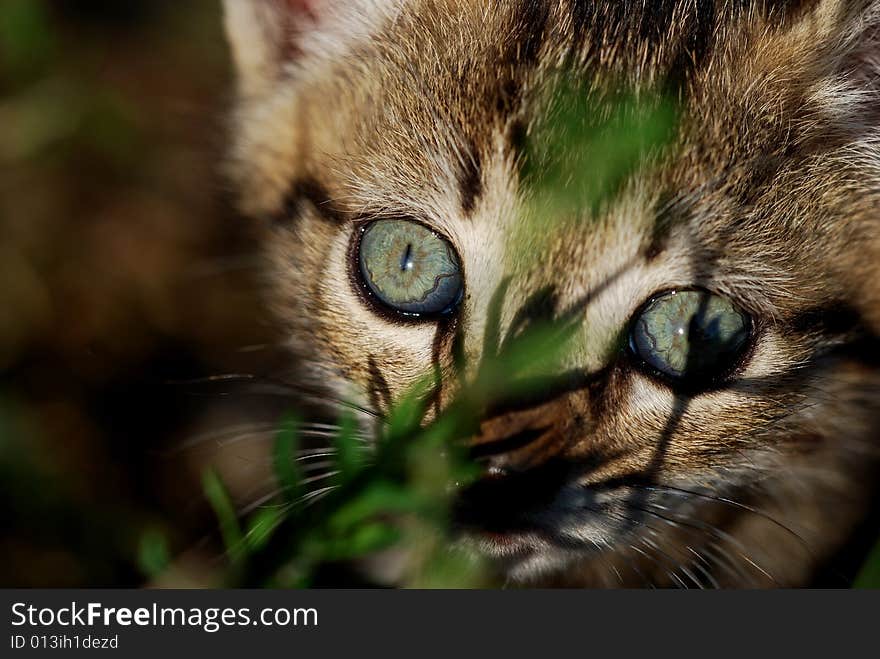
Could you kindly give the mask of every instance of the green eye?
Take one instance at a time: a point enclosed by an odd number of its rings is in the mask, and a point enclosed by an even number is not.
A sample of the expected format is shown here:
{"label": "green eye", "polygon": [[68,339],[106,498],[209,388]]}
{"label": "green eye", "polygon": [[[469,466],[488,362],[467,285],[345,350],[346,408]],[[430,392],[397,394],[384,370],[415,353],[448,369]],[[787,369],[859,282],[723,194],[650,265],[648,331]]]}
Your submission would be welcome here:
{"label": "green eye", "polygon": [[692,384],[709,381],[724,374],[744,351],[751,331],[751,319],[724,297],[698,290],[671,291],[654,299],[643,307],[632,328],[630,339],[632,350],[645,364],[666,376],[675,380]]}
{"label": "green eye", "polygon": [[384,305],[397,312],[418,317],[442,315],[451,312],[457,305],[463,293],[463,279],[459,259],[449,242],[420,223],[404,220],[380,220],[370,224],[364,229],[360,239],[358,258],[360,275],[368,291]]}

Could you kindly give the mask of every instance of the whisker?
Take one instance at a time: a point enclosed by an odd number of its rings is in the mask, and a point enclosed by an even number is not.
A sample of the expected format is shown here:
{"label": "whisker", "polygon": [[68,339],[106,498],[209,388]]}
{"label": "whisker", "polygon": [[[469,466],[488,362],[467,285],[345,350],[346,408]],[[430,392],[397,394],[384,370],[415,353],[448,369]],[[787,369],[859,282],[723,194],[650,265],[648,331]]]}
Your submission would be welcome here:
{"label": "whisker", "polygon": [[[721,556],[713,556],[716,565],[727,572],[732,575],[735,580],[739,582],[744,581],[747,583],[752,581],[752,576],[740,566],[736,562],[729,552],[716,542],[710,541],[707,546],[716,548]],[[645,513],[662,519],[685,531],[695,534],[699,531],[704,533],[708,532],[711,538],[714,536],[714,528],[709,525],[705,527],[700,527],[694,524],[690,524],[664,517],[650,510],[644,510]],[[711,569],[711,565],[704,559],[701,560]],[[704,545],[703,552],[709,554],[708,550]],[[716,588],[718,587],[718,583],[712,578]],[[692,553],[696,553],[692,549]]]}
{"label": "whisker", "polygon": [[269,492],[254,501],[239,509],[237,513],[240,518],[248,515],[284,492],[286,488],[275,488]]}
{"label": "whisker", "polygon": [[[649,554],[634,544],[629,544],[629,547],[649,560],[653,561],[659,565],[659,561],[656,557]],[[666,570],[666,574],[683,589],[687,588],[683,581],[673,572]]]}
{"label": "whisker", "polygon": [[[695,569],[699,571],[706,579],[710,584],[713,589],[719,589],[720,585],[711,573],[707,568],[710,568],[711,566],[701,553],[696,550],[689,545],[685,545],[685,549],[694,555],[697,562],[693,563]],[[699,563],[703,563],[706,567],[704,567]]]}
{"label": "whisker", "polygon": [[[659,513],[649,508],[638,507],[636,509],[659,518],[679,524],[686,527],[701,529],[708,532],[715,538],[729,543],[735,547],[738,555],[760,572],[776,585],[778,585],[774,577],[759,565],[747,554],[743,545],[731,535],[723,531],[716,526],[701,520],[694,519],[686,521],[679,519],[675,519]],[[650,502],[647,502],[648,506],[658,507],[662,510],[667,510],[666,508]]]}
{"label": "whisker", "polygon": [[[303,466],[303,471],[308,472],[326,468],[331,467],[336,465],[336,461],[322,461],[320,462],[311,462]],[[313,456],[306,456],[309,457],[315,457]]]}
{"label": "whisker", "polygon": [[[246,432],[235,432],[231,429],[201,434],[186,440],[180,445],[169,450],[166,455],[171,456],[210,443],[218,447],[226,447],[234,444],[252,441],[264,441],[277,438],[278,434],[284,431],[278,424],[266,424],[261,426],[250,426]],[[297,429],[297,435],[304,438],[325,439],[332,439],[338,436],[338,432],[318,429],[314,430],[305,425]],[[355,433],[353,438],[362,443],[369,443],[368,439],[359,433]],[[297,453],[305,452],[302,450]]]}
{"label": "whisker", "polygon": [[306,506],[314,505],[318,501],[326,497],[331,492],[339,487],[337,484],[332,485],[320,488],[301,497],[297,503]]}
{"label": "whisker", "polygon": [[[661,567],[667,575],[675,581],[683,588],[687,588],[687,586],[676,573],[676,569],[681,569],[698,587],[703,588],[702,583],[691,574],[681,562],[676,560],[645,535],[637,539],[640,543],[648,545],[652,549],[654,553],[661,555],[669,561],[669,564],[665,565],[661,563],[659,558],[653,554],[649,554],[630,544],[630,548],[636,551]],[[624,513],[616,512],[610,512],[610,514],[636,526],[647,529],[647,533],[651,534],[658,535],[658,530],[646,522],[629,516]],[[670,571],[670,565],[676,568]]]}
{"label": "whisker", "polygon": [[185,451],[201,444],[216,441],[221,441],[231,436],[247,436],[253,433],[263,433],[273,430],[276,426],[272,424],[264,423],[257,424],[243,424],[227,427],[223,429],[209,432],[199,433],[185,440],[167,452],[171,455]]}
{"label": "whisker", "polygon": [[[694,576],[688,568],[686,564],[676,560],[670,555],[664,551],[652,540],[646,537],[643,542],[654,548],[659,553],[673,563],[677,565],[684,575],[693,581],[696,586],[701,589],[704,589],[702,582]],[[651,534],[656,536],[657,532],[651,528]]]}
{"label": "whisker", "polygon": [[806,550],[812,555],[812,551],[805,539],[795,531],[777,519],[765,512],[729,498],[721,496],[712,495],[684,488],[658,483],[653,483],[649,485],[638,486],[644,489],[651,490],[663,490],[679,494],[682,496],[693,496],[702,498],[734,507],[740,510],[760,517],[770,522],[779,528],[790,534],[801,543]]}
{"label": "whisker", "polygon": [[337,475],[341,472],[338,470],[334,470],[322,474],[301,479],[300,483],[304,485],[310,484],[314,482],[318,482]]}
{"label": "whisker", "polygon": [[[655,585],[651,580],[647,578],[637,565],[636,562],[624,556],[624,560],[629,568],[642,580],[643,585],[653,589],[657,587]],[[607,551],[618,556],[619,552],[606,540],[599,541],[606,547]]]}
{"label": "whisker", "polygon": [[[625,585],[623,579],[616,567],[612,563],[608,561],[604,554],[604,552],[597,540],[592,539],[591,542],[596,552],[598,559],[603,565],[606,570],[613,571],[617,578],[621,586]],[[603,587],[607,585],[605,572],[600,572],[603,583]]]}
{"label": "whisker", "polygon": [[[225,383],[237,383],[250,385],[249,389],[239,393],[284,396],[296,395],[322,404],[331,403],[350,409],[379,420],[384,420],[384,415],[377,411],[339,397],[328,391],[301,383],[294,383],[266,376],[249,373],[227,373],[188,379],[167,380],[166,384],[177,386],[186,386]],[[229,392],[224,392],[220,395],[229,395]]]}
{"label": "whisker", "polygon": [[744,569],[726,549],[716,542],[713,541],[706,544],[702,549],[703,554],[711,558],[716,566],[731,576],[736,583],[754,584],[754,576]]}
{"label": "whisker", "polygon": [[306,449],[298,452],[298,457],[295,458],[296,461],[303,461],[316,458],[325,457],[330,457],[335,456],[337,452],[336,449],[328,448],[322,448],[318,449]]}

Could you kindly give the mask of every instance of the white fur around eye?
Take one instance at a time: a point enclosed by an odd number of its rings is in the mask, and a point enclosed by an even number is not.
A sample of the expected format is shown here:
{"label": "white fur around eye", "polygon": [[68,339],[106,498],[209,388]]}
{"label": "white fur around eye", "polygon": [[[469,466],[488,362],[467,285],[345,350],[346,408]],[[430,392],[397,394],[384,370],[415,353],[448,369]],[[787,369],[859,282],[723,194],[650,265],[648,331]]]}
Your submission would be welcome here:
{"label": "white fur around eye", "polygon": [[[716,415],[741,409],[745,414],[756,401],[755,395],[776,375],[787,373],[801,361],[798,356],[780,335],[771,329],[757,334],[754,348],[743,368],[731,381],[731,387],[721,387],[712,391],[687,397],[686,413],[690,418],[711,420]],[[631,373],[632,383],[627,402],[630,413],[639,418],[652,419],[668,418],[680,398],[670,387],[639,371]]]}
{"label": "white fur around eye", "polygon": [[806,355],[800,355],[773,327],[759,332],[755,339],[755,344],[751,354],[743,369],[737,376],[739,380],[747,381],[751,380],[756,381],[789,372],[800,364],[806,362]]}

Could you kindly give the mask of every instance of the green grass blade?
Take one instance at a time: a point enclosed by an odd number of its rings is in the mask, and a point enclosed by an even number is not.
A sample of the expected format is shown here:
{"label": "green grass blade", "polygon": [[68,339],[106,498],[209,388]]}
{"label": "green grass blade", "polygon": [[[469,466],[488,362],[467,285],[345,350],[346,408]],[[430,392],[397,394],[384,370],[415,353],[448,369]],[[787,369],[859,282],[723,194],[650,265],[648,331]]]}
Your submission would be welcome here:
{"label": "green grass blade", "polygon": [[254,551],[263,548],[270,540],[279,523],[283,517],[282,509],[275,507],[269,508],[260,508],[254,513],[248,521],[247,530],[245,537],[249,550]]}
{"label": "green grass blade", "polygon": [[170,563],[170,554],[166,536],[161,532],[155,529],[150,529],[142,535],[138,549],[138,565],[143,574],[150,579],[156,578],[166,571]]}
{"label": "green grass blade", "polygon": [[880,589],[880,542],[878,542],[868,557],[863,566],[853,585],[854,588],[863,589]]}
{"label": "green grass blade", "polygon": [[357,422],[351,414],[344,414],[340,421],[340,427],[334,438],[334,443],[337,453],[338,480],[343,481],[350,480],[356,476],[362,464],[362,449],[357,436]]}
{"label": "green grass blade", "polygon": [[273,467],[284,497],[288,502],[298,499],[302,486],[302,478],[298,463],[296,459],[299,446],[299,436],[300,420],[295,417],[289,417],[283,421],[276,438],[273,448]]}
{"label": "green grass blade", "polygon": [[227,553],[233,562],[237,562],[244,558],[246,548],[242,531],[233,505],[226,489],[220,478],[215,471],[209,469],[204,472],[202,480],[204,492],[218,520],[221,534]]}

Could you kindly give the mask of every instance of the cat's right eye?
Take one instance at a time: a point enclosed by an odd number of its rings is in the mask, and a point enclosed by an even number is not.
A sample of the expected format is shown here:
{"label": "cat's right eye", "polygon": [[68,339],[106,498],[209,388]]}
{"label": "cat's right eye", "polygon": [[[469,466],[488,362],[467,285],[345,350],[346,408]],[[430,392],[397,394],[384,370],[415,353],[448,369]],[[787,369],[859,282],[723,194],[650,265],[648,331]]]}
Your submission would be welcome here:
{"label": "cat's right eye", "polygon": [[745,350],[751,333],[751,319],[727,298],[701,290],[668,291],[649,301],[638,313],[630,332],[631,351],[652,371],[678,384],[695,387],[716,381],[726,374]]}
{"label": "cat's right eye", "polygon": [[407,220],[379,220],[366,225],[361,231],[357,248],[358,274],[367,293],[385,307],[394,312],[417,319],[428,319],[449,314],[456,308],[463,295],[463,277],[459,258],[449,241],[419,222]]}

